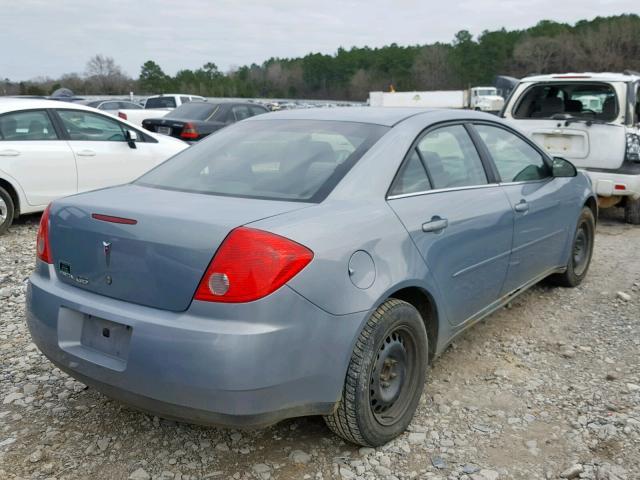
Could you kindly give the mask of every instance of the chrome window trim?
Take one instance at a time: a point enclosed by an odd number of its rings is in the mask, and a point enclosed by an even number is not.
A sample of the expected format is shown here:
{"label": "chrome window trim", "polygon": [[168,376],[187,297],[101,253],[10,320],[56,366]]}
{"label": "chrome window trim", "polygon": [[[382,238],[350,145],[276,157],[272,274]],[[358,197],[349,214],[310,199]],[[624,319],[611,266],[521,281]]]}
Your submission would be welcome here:
{"label": "chrome window trim", "polygon": [[550,176],[541,179],[512,182],[500,182],[499,185],[502,186],[520,185],[524,184],[543,183],[547,182],[554,179],[556,177]]}
{"label": "chrome window trim", "polygon": [[456,187],[434,189],[423,191],[392,195],[387,196],[385,200],[392,200],[410,197],[426,195],[437,193],[441,193],[445,192],[466,190],[481,189],[494,187],[498,187],[502,184],[496,183],[492,183],[488,184]]}

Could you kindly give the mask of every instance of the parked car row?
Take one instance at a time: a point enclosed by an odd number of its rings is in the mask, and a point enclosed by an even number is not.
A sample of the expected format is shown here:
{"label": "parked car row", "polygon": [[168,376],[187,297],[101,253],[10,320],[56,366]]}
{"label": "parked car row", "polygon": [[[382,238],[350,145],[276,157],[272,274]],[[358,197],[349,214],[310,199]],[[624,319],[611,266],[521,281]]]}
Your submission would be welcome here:
{"label": "parked car row", "polygon": [[188,94],[161,94],[148,97],[145,101],[142,107],[118,109],[117,116],[134,124],[140,126],[145,119],[152,117],[156,118],[164,116],[176,108],[193,101],[203,101],[204,97]]}
{"label": "parked car row", "polygon": [[[637,80],[563,77],[520,82],[500,117],[468,110],[425,110],[374,107],[288,110],[270,113],[255,103],[190,101],[178,106],[165,117],[143,120],[143,128],[86,107],[33,100],[0,102],[0,156],[0,177],[21,178],[24,200],[4,189],[0,213],[30,200],[22,184],[34,180],[17,158],[46,147],[48,156],[70,154],[66,173],[47,171],[42,182],[35,212],[56,196],[43,212],[37,238],[37,263],[27,291],[27,323],[36,346],[61,370],[114,398],[157,415],[203,423],[234,426],[262,426],[295,416],[322,415],[330,429],[352,443],[378,447],[403,432],[411,421],[423,391],[427,366],[462,332],[542,280],[573,288],[586,278],[593,251],[599,198],[606,198],[600,170],[578,171],[572,162],[609,159],[615,186],[635,163],[632,130],[637,124]],[[603,128],[620,129],[626,144],[598,150]],[[131,166],[149,145],[163,151],[134,175]],[[101,144],[123,163],[96,169]],[[110,189],[91,185],[119,168],[127,171],[109,179]],[[45,190],[64,180],[72,196]],[[635,200],[632,180],[625,184],[625,205]],[[28,170],[45,172],[44,161]],[[525,135],[511,125],[523,121]],[[193,148],[181,140],[201,140]]]}

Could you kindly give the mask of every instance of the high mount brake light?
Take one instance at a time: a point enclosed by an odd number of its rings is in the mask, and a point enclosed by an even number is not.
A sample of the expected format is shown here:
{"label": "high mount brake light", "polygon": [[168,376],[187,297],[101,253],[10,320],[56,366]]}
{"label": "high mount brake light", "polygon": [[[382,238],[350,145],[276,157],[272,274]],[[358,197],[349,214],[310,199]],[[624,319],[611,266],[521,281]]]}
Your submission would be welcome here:
{"label": "high mount brake light", "polygon": [[108,222],[122,224],[133,225],[137,224],[137,220],[133,219],[107,215],[102,214],[92,213],[91,216],[93,219]]}
{"label": "high mount brake light", "polygon": [[37,237],[36,250],[37,258],[44,262],[51,264],[52,260],[49,242],[49,217],[50,205],[46,207],[41,217]]}
{"label": "high mount brake light", "polygon": [[214,302],[237,303],[254,301],[266,296],[280,288],[310,263],[313,258],[313,252],[306,247],[284,237],[260,230],[244,227],[240,227],[233,230],[225,239],[210,263],[194,295],[194,300]]}

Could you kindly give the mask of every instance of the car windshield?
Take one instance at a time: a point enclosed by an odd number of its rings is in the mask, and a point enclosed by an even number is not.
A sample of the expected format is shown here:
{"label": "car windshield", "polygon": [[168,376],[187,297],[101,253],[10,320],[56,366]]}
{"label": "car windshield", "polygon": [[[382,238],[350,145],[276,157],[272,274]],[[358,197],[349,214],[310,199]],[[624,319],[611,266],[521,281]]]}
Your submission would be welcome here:
{"label": "car windshield", "polygon": [[175,156],[138,179],[135,183],[147,186],[184,191],[219,195],[293,201],[321,202],[356,162],[389,128],[379,125],[350,122],[303,120],[254,120],[239,123],[221,130],[207,139]]}
{"label": "car windshield", "polygon": [[145,109],[164,108],[176,108],[176,103],[175,98],[171,97],[155,97],[147,99],[145,105]]}
{"label": "car windshield", "polygon": [[219,109],[219,105],[210,103],[198,102],[191,102],[182,105],[165,116],[165,118],[182,119],[206,121],[212,118],[216,114]]}
{"label": "car windshield", "polygon": [[585,119],[605,121],[613,121],[617,116],[619,110],[615,91],[611,85],[604,83],[591,83],[575,82],[557,83],[538,84],[530,87],[522,97],[514,110],[514,118],[523,119],[529,118],[534,119],[549,119],[555,115],[562,114]]}

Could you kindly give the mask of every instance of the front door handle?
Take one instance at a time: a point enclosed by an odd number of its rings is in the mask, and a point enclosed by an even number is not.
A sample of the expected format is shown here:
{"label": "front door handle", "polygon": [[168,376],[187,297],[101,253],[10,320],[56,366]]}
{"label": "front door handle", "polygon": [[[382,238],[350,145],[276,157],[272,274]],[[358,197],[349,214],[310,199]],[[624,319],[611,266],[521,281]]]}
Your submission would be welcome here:
{"label": "front door handle", "polygon": [[433,216],[431,220],[422,224],[422,232],[439,232],[445,229],[448,225],[448,221],[446,218],[442,218],[438,216]]}
{"label": "front door handle", "polygon": [[20,152],[16,150],[12,149],[8,149],[0,151],[0,156],[7,156],[5,157],[14,156],[19,156],[20,154]]}
{"label": "front door handle", "polygon": [[80,156],[88,157],[95,156],[96,154],[96,152],[92,150],[86,149],[85,150],[81,150],[77,152],[77,155]]}
{"label": "front door handle", "polygon": [[514,210],[517,212],[525,213],[526,212],[529,210],[529,205],[525,200],[521,200],[519,203],[514,206]]}

